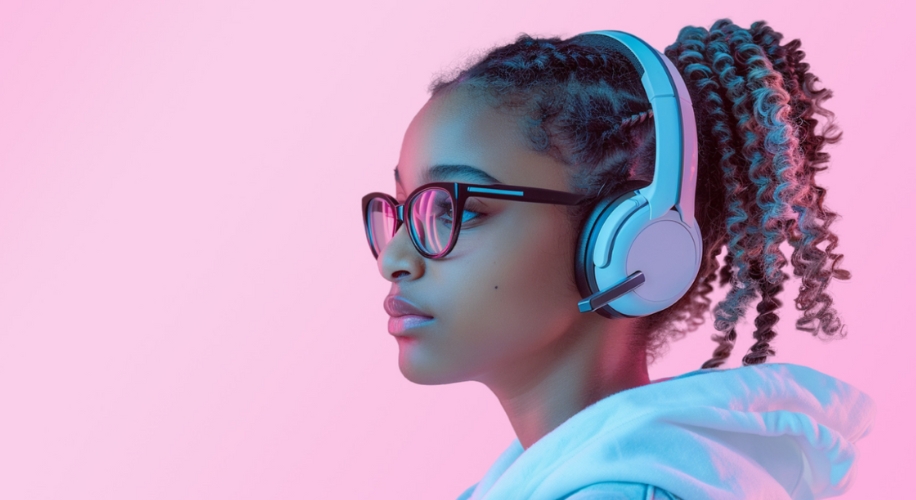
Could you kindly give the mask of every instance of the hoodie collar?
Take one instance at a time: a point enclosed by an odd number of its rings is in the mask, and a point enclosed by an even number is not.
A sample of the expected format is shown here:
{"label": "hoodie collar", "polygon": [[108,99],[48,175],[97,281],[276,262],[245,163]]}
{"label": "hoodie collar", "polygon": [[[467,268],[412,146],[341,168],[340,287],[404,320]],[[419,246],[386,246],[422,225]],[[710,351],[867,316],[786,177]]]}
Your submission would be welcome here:
{"label": "hoodie collar", "polygon": [[524,451],[517,439],[498,459],[475,489],[471,499],[529,498],[533,500],[561,498],[589,485],[611,482],[633,482],[654,485],[683,498],[735,499],[740,498],[816,498],[838,495],[847,490],[854,476],[855,441],[867,434],[874,417],[874,404],[868,396],[842,381],[812,369],[794,364],[773,363],[729,369],[699,370],[617,393],[582,410]]}

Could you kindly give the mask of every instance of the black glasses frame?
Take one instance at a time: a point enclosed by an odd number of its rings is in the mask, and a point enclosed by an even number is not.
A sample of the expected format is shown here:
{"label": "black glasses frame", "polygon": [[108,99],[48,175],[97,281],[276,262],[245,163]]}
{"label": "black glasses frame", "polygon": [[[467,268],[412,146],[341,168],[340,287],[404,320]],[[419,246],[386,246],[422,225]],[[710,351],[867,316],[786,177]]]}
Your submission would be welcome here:
{"label": "black glasses frame", "polygon": [[454,211],[452,220],[457,222],[453,225],[449,243],[443,251],[437,254],[430,254],[423,249],[418,241],[414,219],[408,215],[406,220],[411,241],[419,253],[426,258],[435,259],[444,258],[454,248],[461,228],[465,204],[468,198],[473,197],[571,206],[580,204],[586,201],[589,197],[573,193],[539,188],[499,184],[471,184],[456,182],[435,182],[423,185],[414,190],[407,198],[404,204],[399,204],[395,198],[385,193],[377,192],[369,193],[362,198],[362,208],[363,220],[368,243],[375,258],[379,258],[373,240],[369,220],[369,206],[373,200],[380,199],[390,204],[394,210],[397,219],[394,230],[395,235],[405,221],[404,212],[411,214],[414,202],[423,191],[435,188],[441,189],[449,193]]}

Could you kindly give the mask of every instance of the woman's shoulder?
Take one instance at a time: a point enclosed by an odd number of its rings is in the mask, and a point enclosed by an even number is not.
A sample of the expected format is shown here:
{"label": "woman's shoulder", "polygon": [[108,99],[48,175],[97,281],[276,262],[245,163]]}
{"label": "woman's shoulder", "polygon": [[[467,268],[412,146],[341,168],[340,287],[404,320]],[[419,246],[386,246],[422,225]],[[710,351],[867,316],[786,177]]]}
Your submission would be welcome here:
{"label": "woman's shoulder", "polygon": [[680,498],[660,488],[650,485],[638,483],[626,482],[607,482],[590,485],[577,491],[566,497],[562,500],[629,500],[633,499],[646,500],[680,500]]}
{"label": "woman's shoulder", "polygon": [[[646,484],[627,482],[604,482],[590,485],[573,493],[561,500],[631,500],[635,499],[642,500],[681,500],[680,498],[662,489]],[[471,498],[473,492],[477,485],[475,484],[460,495],[457,500],[465,500]]]}

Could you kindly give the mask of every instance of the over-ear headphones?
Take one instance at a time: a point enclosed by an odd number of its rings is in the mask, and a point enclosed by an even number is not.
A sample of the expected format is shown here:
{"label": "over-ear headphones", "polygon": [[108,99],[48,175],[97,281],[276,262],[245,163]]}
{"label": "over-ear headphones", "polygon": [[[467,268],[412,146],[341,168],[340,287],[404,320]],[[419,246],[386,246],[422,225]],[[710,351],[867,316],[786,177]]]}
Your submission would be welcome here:
{"label": "over-ear headphones", "polygon": [[671,61],[638,37],[619,31],[596,31],[578,35],[590,44],[608,46],[627,57],[639,74],[653,112],[656,140],[654,176],[649,185],[599,202],[587,219],[579,239],[575,263],[576,282],[583,299],[578,305],[581,312],[596,312],[606,317],[634,317],[650,315],[671,306],[687,292],[697,275],[701,263],[702,243],[700,231],[694,213],[697,166],[697,138],[693,107],[684,81]]}

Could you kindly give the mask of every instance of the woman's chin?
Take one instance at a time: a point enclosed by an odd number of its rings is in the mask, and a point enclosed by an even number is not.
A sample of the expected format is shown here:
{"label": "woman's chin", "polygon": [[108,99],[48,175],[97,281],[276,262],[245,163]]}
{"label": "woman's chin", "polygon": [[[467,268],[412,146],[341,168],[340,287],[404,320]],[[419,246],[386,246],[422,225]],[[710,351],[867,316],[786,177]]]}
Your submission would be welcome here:
{"label": "woman's chin", "polygon": [[439,373],[433,373],[417,370],[412,367],[405,367],[404,365],[400,365],[399,367],[402,374],[408,381],[421,385],[440,385],[452,383],[457,381],[443,376]]}
{"label": "woman's chin", "polygon": [[439,385],[460,382],[466,380],[447,368],[447,364],[425,352],[423,348],[417,345],[416,339],[404,339],[398,338],[399,352],[398,361],[399,369],[404,377],[411,382],[422,385]]}

